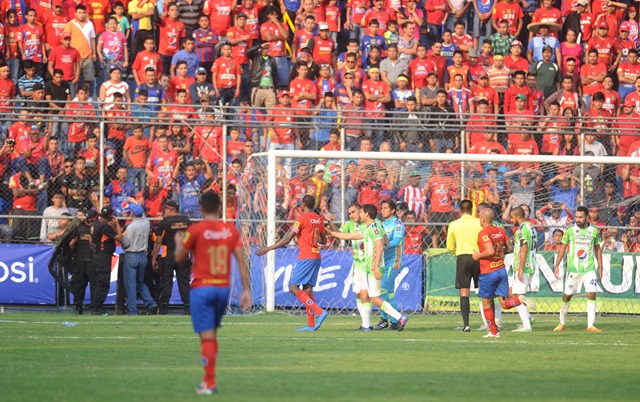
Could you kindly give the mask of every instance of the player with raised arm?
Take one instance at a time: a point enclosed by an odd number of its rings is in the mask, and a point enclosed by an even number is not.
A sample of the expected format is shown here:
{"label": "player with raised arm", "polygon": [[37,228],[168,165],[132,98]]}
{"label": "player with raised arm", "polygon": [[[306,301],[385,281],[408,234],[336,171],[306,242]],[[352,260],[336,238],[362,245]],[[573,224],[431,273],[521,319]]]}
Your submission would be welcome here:
{"label": "player with raised arm", "polygon": [[[512,332],[531,332],[532,330],[529,309],[536,310],[536,304],[529,299],[520,298],[525,295],[535,270],[535,262],[537,246],[537,232],[526,219],[524,211],[521,207],[515,207],[510,212],[511,221],[518,227],[514,236],[514,254],[513,267],[514,267],[512,291],[513,295],[524,302],[517,307],[518,312],[523,324]],[[528,301],[526,304],[524,300]]]}
{"label": "player with raised arm", "polygon": [[[282,247],[288,244],[297,237],[299,252],[298,261],[294,268],[289,284],[289,290],[305,307],[308,319],[307,325],[296,331],[314,331],[320,328],[328,313],[318,306],[315,302],[313,294],[313,287],[317,282],[317,278],[321,263],[320,245],[326,244],[326,236],[323,217],[314,212],[315,197],[306,194],[302,199],[303,213],[297,217],[291,230],[281,240],[270,246],[259,249],[255,254],[260,257],[271,251]],[[317,321],[313,315],[317,315]]]}
{"label": "player with raised arm", "polygon": [[[555,332],[564,331],[570,302],[575,291],[579,291],[583,284],[587,293],[587,313],[588,321],[587,332],[597,333],[602,331],[594,326],[596,311],[596,297],[598,285],[598,278],[602,278],[603,268],[601,242],[601,237],[598,229],[588,223],[588,209],[583,206],[579,206],[576,211],[575,218],[575,225],[568,227],[562,238],[562,245],[557,257],[554,269],[554,274],[558,279],[560,275],[560,265],[568,248],[567,274],[560,312],[560,323],[554,330]],[[597,258],[597,273],[595,262]]]}
{"label": "player with raised arm", "polygon": [[483,229],[478,235],[478,245],[479,251],[473,253],[472,258],[480,263],[479,295],[482,299],[482,306],[489,331],[484,337],[491,338],[500,337],[498,326],[496,322],[492,304],[495,297],[498,296],[502,308],[508,309],[532,302],[524,296],[517,298],[509,296],[508,276],[504,261],[504,250],[509,238],[503,229],[493,225],[495,214],[491,208],[485,208],[479,211],[480,222]]}
{"label": "player with raised arm", "polygon": [[220,199],[216,192],[210,191],[201,195],[200,208],[204,220],[192,225],[186,231],[178,231],[175,235],[175,261],[180,264],[188,259],[189,252],[193,257],[192,279],[190,294],[190,304],[192,320],[195,332],[200,334],[202,360],[205,374],[203,379],[196,389],[197,394],[213,394],[217,392],[215,373],[218,344],[216,334],[229,301],[230,291],[231,258],[232,254],[236,257],[243,290],[240,300],[240,305],[246,312],[252,304],[248,270],[244,257],[240,234],[233,223],[225,223],[220,220]]}
{"label": "player with raised arm", "polygon": [[[352,240],[352,249],[354,262],[352,279],[354,292],[356,297],[356,305],[362,319],[362,324],[356,331],[363,331],[367,332],[371,331],[370,320],[371,311],[372,307],[370,302],[362,303],[361,298],[361,290],[364,283],[366,286],[366,280],[367,270],[364,252],[364,244],[363,240]],[[329,221],[329,227],[331,231],[339,231],[343,233],[358,233],[362,234],[366,229],[366,225],[360,221],[360,217],[361,205],[354,201],[348,208],[348,215],[350,219],[338,229],[333,222]]]}
{"label": "player with raised arm", "polygon": [[[381,203],[381,208],[380,212],[382,220],[382,226],[386,237],[384,255],[384,260],[385,272],[381,283],[382,289],[381,299],[387,301],[396,310],[397,306],[395,299],[395,281],[402,267],[402,258],[404,250],[405,224],[396,216],[396,203],[392,200],[386,200]],[[381,320],[372,328],[375,330],[381,330],[387,328],[394,330],[398,329],[398,324],[396,320],[392,318],[389,325],[388,316],[384,311],[381,311]]]}
{"label": "player with raised arm", "polygon": [[[398,322],[398,331],[402,331],[408,321],[408,317],[394,309],[389,302],[385,301],[380,297],[382,292],[381,283],[385,270],[383,255],[384,251],[384,232],[380,221],[376,219],[378,212],[376,207],[371,204],[364,204],[360,212],[360,219],[367,227],[364,233],[343,233],[335,231],[330,231],[329,235],[335,238],[345,240],[364,240],[365,256],[367,271],[366,282],[362,284],[360,293],[362,303],[371,303],[386,313]],[[363,325],[364,327],[371,317],[368,317]]]}

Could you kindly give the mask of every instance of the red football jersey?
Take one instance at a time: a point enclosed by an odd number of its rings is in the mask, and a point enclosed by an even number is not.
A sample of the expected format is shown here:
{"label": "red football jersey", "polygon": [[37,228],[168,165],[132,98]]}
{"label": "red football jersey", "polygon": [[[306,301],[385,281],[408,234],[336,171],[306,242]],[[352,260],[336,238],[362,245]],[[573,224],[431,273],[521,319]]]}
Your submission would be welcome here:
{"label": "red football jersey", "polygon": [[493,226],[485,227],[478,235],[478,242],[479,252],[481,253],[485,251],[485,243],[489,242],[493,243],[494,251],[494,255],[480,260],[480,270],[481,274],[487,274],[498,270],[505,267],[504,258],[504,247],[508,238],[506,232],[501,228]]}
{"label": "red football jersey", "polygon": [[193,279],[191,283],[192,288],[208,286],[228,288],[230,286],[231,258],[234,250],[242,245],[240,234],[233,223],[227,223],[220,221],[205,220],[192,225],[187,230],[182,243],[183,247],[192,252],[193,258],[193,265],[192,269]]}
{"label": "red football jersey", "polygon": [[297,241],[299,249],[298,260],[313,259],[320,259],[319,244],[320,235],[325,232],[324,225],[324,217],[313,212],[309,212],[301,214],[295,221],[292,230],[297,236]]}

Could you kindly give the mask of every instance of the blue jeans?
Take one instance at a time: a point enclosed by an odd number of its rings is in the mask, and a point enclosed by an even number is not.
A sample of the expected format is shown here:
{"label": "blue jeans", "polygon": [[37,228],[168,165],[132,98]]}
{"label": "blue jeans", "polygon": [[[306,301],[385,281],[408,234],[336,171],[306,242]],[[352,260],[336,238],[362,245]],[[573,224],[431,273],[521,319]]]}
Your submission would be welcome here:
{"label": "blue jeans", "polygon": [[145,168],[128,168],[128,182],[134,185],[136,193],[140,191],[145,187],[146,183],[146,172]]}
{"label": "blue jeans", "polygon": [[22,75],[20,65],[20,61],[21,60],[12,58],[7,60],[7,63],[10,68],[10,77],[14,82],[14,84],[17,88],[19,76],[20,77]]}
{"label": "blue jeans", "polygon": [[127,300],[127,304],[130,315],[138,315],[137,302],[137,296],[139,295],[145,306],[150,310],[158,306],[151,296],[149,291],[144,281],[144,277],[147,264],[147,257],[146,252],[139,252],[131,253],[127,252],[124,256],[125,260],[123,269],[125,289]]}
{"label": "blue jeans", "polygon": [[291,71],[292,67],[291,60],[287,57],[274,57],[276,63],[278,82],[278,87],[282,88],[283,87],[289,87],[289,75]]}

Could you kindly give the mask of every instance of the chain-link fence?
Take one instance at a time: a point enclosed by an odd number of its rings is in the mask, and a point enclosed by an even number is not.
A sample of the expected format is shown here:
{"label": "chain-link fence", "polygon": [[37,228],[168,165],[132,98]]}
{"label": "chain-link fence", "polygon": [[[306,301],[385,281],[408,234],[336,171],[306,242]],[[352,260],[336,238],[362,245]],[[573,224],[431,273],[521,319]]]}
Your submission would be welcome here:
{"label": "chain-link fence", "polygon": [[[637,157],[637,117],[633,116],[535,116],[524,114],[495,115],[487,114],[458,115],[450,110],[425,109],[420,111],[376,112],[355,106],[298,110],[280,106],[274,109],[204,105],[105,104],[87,99],[75,99],[59,111],[42,102],[18,104],[0,121],[6,129],[0,139],[0,234],[4,241],[52,242],[62,229],[59,224],[60,215],[111,205],[118,215],[126,215],[128,202],[144,204],[148,216],[160,220],[166,200],[177,200],[181,213],[198,220],[198,195],[209,189],[221,192],[225,219],[235,220],[242,233],[252,270],[254,299],[259,307],[265,304],[266,284],[260,261],[253,256],[252,247],[267,244],[267,220],[276,219],[278,237],[287,231],[299,210],[299,199],[308,192],[317,196],[318,210],[338,225],[349,219],[346,212],[351,200],[397,200],[399,210],[407,210],[404,264],[410,266],[400,285],[409,293],[420,289],[403,307],[407,311],[456,311],[453,284],[447,277],[453,259],[443,252],[445,230],[462,198],[491,203],[498,217],[508,217],[509,207],[525,205],[539,233],[539,258],[552,259],[543,249],[555,247],[553,230],[566,228],[577,205],[591,206],[590,220],[599,227],[612,229],[603,233],[605,251],[615,253],[608,259],[616,267],[610,281],[625,292],[635,292],[634,253],[640,250],[640,211],[636,206],[640,181],[635,164],[597,163],[572,164],[571,159],[578,155]],[[394,161],[330,158],[285,158],[277,161],[276,216],[267,215],[267,157],[260,151],[281,150],[403,152],[405,156]],[[349,243],[331,242],[318,285],[336,292],[324,305],[339,311],[354,308],[349,289]],[[443,154],[518,154],[522,159],[511,163],[446,161],[436,163],[413,160],[412,156],[426,153]],[[282,271],[276,271],[277,280],[286,280],[295,261],[295,252],[287,249],[276,254]],[[537,163],[527,161],[528,155],[559,155],[564,161]],[[286,295],[285,282],[275,282],[284,296],[278,306],[290,308],[298,304]],[[635,307],[615,308],[611,312],[635,312]],[[439,204],[450,204],[453,211],[438,211]],[[431,179],[437,170],[442,180],[435,185]],[[551,281],[541,269],[541,284]]]}

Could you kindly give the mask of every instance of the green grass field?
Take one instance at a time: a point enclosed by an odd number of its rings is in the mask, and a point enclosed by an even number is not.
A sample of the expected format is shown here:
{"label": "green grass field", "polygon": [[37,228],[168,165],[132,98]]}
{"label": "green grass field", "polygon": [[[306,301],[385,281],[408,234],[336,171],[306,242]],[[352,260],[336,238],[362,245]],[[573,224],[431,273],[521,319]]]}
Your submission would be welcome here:
{"label": "green grass field", "polygon": [[[634,400],[639,399],[640,317],[598,317],[598,326],[605,331],[600,334],[586,334],[586,316],[571,316],[565,333],[551,333],[558,320],[553,316],[538,316],[534,333],[512,333],[506,330],[515,327],[517,316],[503,315],[506,328],[500,339],[483,339],[483,332],[460,333],[452,330],[461,322],[459,316],[412,316],[404,332],[354,333],[360,319],[353,316],[330,316],[319,332],[298,334],[294,329],[305,324],[305,317],[274,314],[227,317],[219,335],[218,383],[219,393],[213,396],[196,396],[193,389],[202,376],[198,339],[192,332],[189,317],[179,316],[132,317],[124,316],[98,317],[51,313],[8,312],[0,315],[0,401],[183,401],[213,399],[223,401],[412,401],[467,400],[471,401]],[[64,327],[62,321],[78,321],[78,327]]]}

